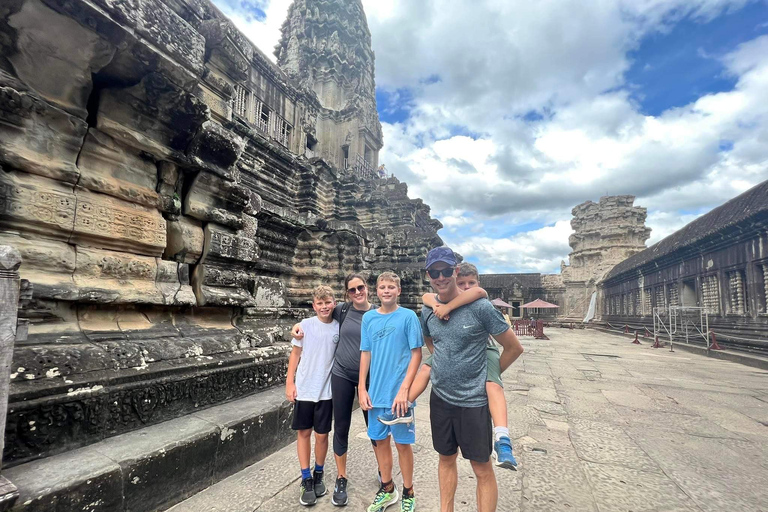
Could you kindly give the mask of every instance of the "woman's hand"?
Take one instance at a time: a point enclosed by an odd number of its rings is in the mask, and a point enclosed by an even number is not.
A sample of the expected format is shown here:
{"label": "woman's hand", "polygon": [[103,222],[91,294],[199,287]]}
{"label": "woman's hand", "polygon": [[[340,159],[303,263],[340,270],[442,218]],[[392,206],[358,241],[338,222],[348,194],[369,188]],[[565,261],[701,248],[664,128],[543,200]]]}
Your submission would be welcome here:
{"label": "woman's hand", "polygon": [[367,391],[364,387],[358,387],[358,392],[359,402],[360,406],[363,411],[370,411],[373,407],[371,402],[370,397]]}
{"label": "woman's hand", "polygon": [[304,336],[304,332],[301,328],[301,323],[297,323],[292,327],[291,334],[293,338],[298,340],[302,340]]}

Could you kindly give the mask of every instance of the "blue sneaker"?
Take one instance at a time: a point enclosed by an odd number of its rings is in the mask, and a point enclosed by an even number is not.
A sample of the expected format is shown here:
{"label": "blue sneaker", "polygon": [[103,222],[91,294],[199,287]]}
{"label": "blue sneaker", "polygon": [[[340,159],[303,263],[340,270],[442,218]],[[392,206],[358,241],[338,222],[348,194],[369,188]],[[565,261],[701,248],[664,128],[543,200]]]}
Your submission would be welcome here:
{"label": "blue sneaker", "polygon": [[410,407],[404,416],[397,416],[389,411],[382,415],[378,416],[378,421],[386,425],[405,424],[411,424],[414,420],[413,409],[414,408]]}
{"label": "blue sneaker", "polygon": [[499,438],[494,444],[493,455],[496,462],[496,466],[516,471],[517,462],[513,454],[511,441],[507,436]]}

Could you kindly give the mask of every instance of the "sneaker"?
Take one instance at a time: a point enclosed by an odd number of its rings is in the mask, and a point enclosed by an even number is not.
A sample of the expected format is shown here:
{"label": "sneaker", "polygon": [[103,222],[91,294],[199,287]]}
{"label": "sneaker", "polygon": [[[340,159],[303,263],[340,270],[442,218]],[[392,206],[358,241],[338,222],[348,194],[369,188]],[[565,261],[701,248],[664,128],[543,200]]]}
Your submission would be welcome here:
{"label": "sneaker", "polygon": [[314,489],[316,497],[321,497],[327,494],[327,489],[323,481],[324,472],[322,470],[321,472],[313,471]]}
{"label": "sneaker", "polygon": [[391,505],[396,503],[399,499],[399,495],[396,485],[391,492],[386,491],[383,486],[382,486],[377,493],[371,505],[367,508],[367,512],[381,512]]}
{"label": "sneaker", "polygon": [[415,512],[415,496],[406,497],[404,495],[401,501],[401,512]]}
{"label": "sneaker", "polygon": [[347,485],[347,479],[344,477],[338,477],[336,480],[334,490],[332,497],[332,504],[335,506],[345,506],[348,504]]}
{"label": "sneaker", "polygon": [[511,440],[505,436],[500,438],[494,443],[493,456],[496,462],[496,466],[516,471],[517,462],[513,454]]}
{"label": "sneaker", "polygon": [[414,418],[413,412],[413,408],[409,406],[409,408],[405,415],[399,417],[389,411],[382,415],[378,417],[378,421],[386,425],[405,424],[409,424],[413,422]]}
{"label": "sneaker", "polygon": [[301,488],[299,503],[304,506],[311,506],[315,505],[317,501],[317,497],[315,493],[314,484],[313,478],[307,478],[302,480],[300,490]]}

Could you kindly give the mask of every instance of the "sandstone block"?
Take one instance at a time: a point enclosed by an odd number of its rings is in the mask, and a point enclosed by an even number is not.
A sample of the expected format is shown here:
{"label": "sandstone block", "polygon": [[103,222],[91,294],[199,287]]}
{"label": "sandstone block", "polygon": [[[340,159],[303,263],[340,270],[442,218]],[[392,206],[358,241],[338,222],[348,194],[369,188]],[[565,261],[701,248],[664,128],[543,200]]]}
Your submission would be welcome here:
{"label": "sandstone block", "polygon": [[196,305],[196,299],[190,285],[189,265],[170,261],[166,261],[158,259],[157,264],[158,271],[156,281],[158,290],[160,291],[164,299],[165,304],[178,306],[181,305]]}
{"label": "sandstone block", "polygon": [[290,304],[287,298],[287,292],[284,284],[280,279],[262,276],[257,276],[253,283],[255,306],[260,307],[289,307]]}
{"label": "sandstone block", "polygon": [[20,11],[9,17],[8,24],[16,30],[16,53],[8,57],[18,77],[47,100],[81,119],[87,117],[86,104],[92,88],[92,74],[98,71],[112,59],[116,48],[87,28],[68,17],[55,12],[38,0],[27,0]]}
{"label": "sandstone block", "polygon": [[104,195],[80,189],[76,191],[77,205],[73,234],[70,241],[82,245],[129,252],[144,255],[160,256],[164,251],[166,243],[166,222],[157,210],[151,209]]}
{"label": "sandstone block", "polygon": [[199,221],[185,217],[181,217],[175,221],[167,221],[167,243],[163,257],[167,259],[192,264],[199,261],[203,251],[204,242],[205,238],[202,225]]}
{"label": "sandstone block", "polygon": [[159,196],[156,191],[158,184],[158,173],[156,165],[152,162],[139,156],[134,150],[122,146],[109,136],[94,129],[90,129],[78,159],[78,167],[80,171],[78,186],[152,208],[158,208],[160,204]]}
{"label": "sandstone block", "polygon": [[0,71],[0,115],[3,121],[0,125],[0,139],[4,148],[0,153],[0,163],[16,169],[22,169],[28,172],[72,184],[76,183],[79,174],[75,164],[87,127],[85,121],[50,105],[17,81]]}
{"label": "sandstone block", "polygon": [[187,153],[198,166],[210,169],[228,179],[233,177],[233,166],[242,153],[245,144],[242,138],[227,130],[217,123],[210,121],[206,121],[191,143]]}
{"label": "sandstone block", "polygon": [[77,267],[74,274],[74,281],[80,289],[80,301],[119,304],[129,303],[138,303],[161,304],[165,303],[165,298],[155,285],[158,272],[156,258],[103,250],[79,247],[77,251]]}
{"label": "sandstone block", "polygon": [[259,256],[258,246],[252,238],[241,236],[232,230],[210,223],[204,228],[205,242],[201,261],[205,261],[211,258],[216,259],[224,259],[251,262],[257,261]]}
{"label": "sandstone block", "polygon": [[21,278],[27,280],[31,283],[34,297],[37,298],[73,301],[79,299],[79,292],[72,277],[76,264],[76,253],[74,247],[64,242],[42,239],[38,236],[22,236],[9,233],[0,233],[0,246],[5,245],[12,246],[20,252],[24,264],[20,271]]}
{"label": "sandstone block", "polygon": [[10,231],[33,233],[43,235],[52,239],[67,241],[74,226],[76,199],[71,187],[55,181],[20,172],[0,172],[0,227]]}
{"label": "sandstone block", "polygon": [[236,229],[244,228],[244,222],[242,218],[242,213],[249,203],[250,197],[246,188],[239,184],[224,179],[212,173],[202,170],[194,179],[189,191],[184,198],[184,214],[203,221],[215,222]]}
{"label": "sandstone block", "polygon": [[225,306],[248,307],[254,305],[254,299],[248,288],[248,272],[228,269],[211,264],[200,264],[195,266],[192,276],[192,285],[197,301],[197,306]]}

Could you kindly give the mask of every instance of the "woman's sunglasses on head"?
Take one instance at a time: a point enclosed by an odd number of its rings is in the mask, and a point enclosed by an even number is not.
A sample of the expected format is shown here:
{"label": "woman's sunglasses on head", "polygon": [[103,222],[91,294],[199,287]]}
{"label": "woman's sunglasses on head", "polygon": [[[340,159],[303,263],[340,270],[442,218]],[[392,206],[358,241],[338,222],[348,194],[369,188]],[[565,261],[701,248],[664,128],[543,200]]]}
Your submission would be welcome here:
{"label": "woman's sunglasses on head", "polygon": [[358,285],[360,286],[350,288],[347,290],[348,294],[353,295],[356,293],[362,293],[366,290],[366,285]]}
{"label": "woman's sunglasses on head", "polygon": [[441,270],[436,270],[428,269],[427,274],[433,279],[438,279],[441,275],[444,277],[450,277],[453,275],[455,268],[453,267],[448,267]]}

